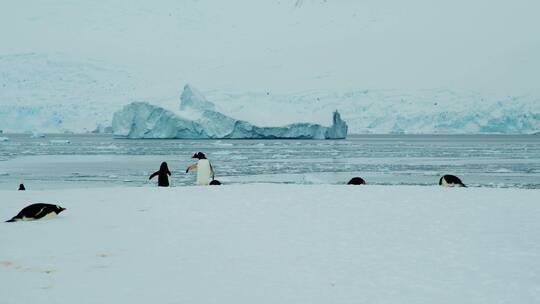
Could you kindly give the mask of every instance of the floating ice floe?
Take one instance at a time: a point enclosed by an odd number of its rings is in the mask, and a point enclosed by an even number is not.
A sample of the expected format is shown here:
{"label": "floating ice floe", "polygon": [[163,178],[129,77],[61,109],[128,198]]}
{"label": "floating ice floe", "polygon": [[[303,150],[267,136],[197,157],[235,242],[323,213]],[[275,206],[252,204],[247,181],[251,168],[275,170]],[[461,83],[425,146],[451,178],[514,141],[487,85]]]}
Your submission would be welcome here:
{"label": "floating ice floe", "polygon": [[37,132],[31,134],[33,135],[29,136],[32,138],[44,138],[46,137],[45,134],[39,133],[35,133]]}
{"label": "floating ice floe", "polygon": [[190,86],[186,85],[181,97],[180,109],[184,111],[191,111],[191,117],[197,117],[192,120],[183,117],[170,110],[144,102],[133,102],[125,106],[114,114],[112,123],[113,133],[117,136],[135,139],[140,138],[168,138],[191,139],[341,139],[346,138],[348,129],[346,122],[342,120],[340,115],[336,110],[333,114],[332,125],[328,127],[311,123],[296,123],[280,127],[259,127],[245,121],[235,119],[214,110],[215,106],[204,98],[202,94]]}
{"label": "floating ice floe", "polygon": [[49,143],[52,144],[69,144],[71,143],[70,140],[64,139],[60,139],[56,140],[50,140]]}

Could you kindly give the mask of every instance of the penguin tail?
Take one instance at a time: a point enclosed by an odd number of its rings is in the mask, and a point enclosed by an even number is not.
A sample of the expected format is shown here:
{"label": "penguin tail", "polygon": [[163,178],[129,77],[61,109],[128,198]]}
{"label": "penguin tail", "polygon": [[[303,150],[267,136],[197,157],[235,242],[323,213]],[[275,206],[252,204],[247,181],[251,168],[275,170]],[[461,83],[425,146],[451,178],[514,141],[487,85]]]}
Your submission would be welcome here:
{"label": "penguin tail", "polygon": [[462,183],[461,186],[464,187],[468,187],[466,185]]}
{"label": "penguin tail", "polygon": [[4,222],[15,222],[15,218],[13,218],[11,219]]}

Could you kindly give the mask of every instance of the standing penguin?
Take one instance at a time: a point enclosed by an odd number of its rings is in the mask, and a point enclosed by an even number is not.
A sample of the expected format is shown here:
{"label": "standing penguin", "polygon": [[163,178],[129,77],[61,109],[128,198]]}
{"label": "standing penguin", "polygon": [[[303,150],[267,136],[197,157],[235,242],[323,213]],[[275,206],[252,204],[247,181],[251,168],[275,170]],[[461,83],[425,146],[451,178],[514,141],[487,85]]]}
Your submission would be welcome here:
{"label": "standing penguin", "polygon": [[21,191],[25,191],[26,189],[24,185],[24,184],[21,183],[19,186],[18,190]]}
{"label": "standing penguin", "polygon": [[209,185],[214,179],[214,171],[210,162],[202,152],[198,152],[193,155],[192,158],[198,159],[197,163],[190,166],[186,169],[186,174],[190,171],[197,171],[197,185]]}
{"label": "standing penguin", "polygon": [[169,182],[168,178],[171,174],[171,173],[168,168],[168,166],[166,162],[162,162],[159,171],[154,172],[151,176],[150,174],[149,180],[150,180],[157,175],[158,177],[158,186],[161,187],[169,187]]}
{"label": "standing penguin", "polygon": [[461,180],[457,176],[451,175],[445,175],[441,177],[439,181],[439,185],[445,187],[466,187]]}

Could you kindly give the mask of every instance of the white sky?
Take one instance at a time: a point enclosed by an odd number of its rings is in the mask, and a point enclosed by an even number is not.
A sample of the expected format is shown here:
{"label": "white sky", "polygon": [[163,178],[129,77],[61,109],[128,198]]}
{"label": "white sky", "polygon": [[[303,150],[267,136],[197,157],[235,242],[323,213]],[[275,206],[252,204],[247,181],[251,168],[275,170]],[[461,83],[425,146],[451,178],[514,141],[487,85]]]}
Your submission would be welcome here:
{"label": "white sky", "polygon": [[123,66],[129,71],[152,82],[193,83],[206,90],[212,89],[295,91],[309,89],[381,88],[404,89],[444,88],[516,95],[529,94],[540,95],[540,0],[490,1],[479,0],[429,1],[417,0],[405,1],[345,0],[307,1],[299,8],[294,7],[295,0],[226,0],[103,1],[1,0],[0,5],[0,55],[23,53],[59,53],[89,58]]}

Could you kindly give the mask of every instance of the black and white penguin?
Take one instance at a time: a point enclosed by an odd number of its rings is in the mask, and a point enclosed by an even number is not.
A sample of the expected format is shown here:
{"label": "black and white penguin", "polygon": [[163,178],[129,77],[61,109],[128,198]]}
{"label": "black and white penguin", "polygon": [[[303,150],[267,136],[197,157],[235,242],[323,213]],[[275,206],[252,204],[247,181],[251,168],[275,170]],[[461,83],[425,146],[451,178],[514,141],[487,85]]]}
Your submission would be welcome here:
{"label": "black and white penguin", "polygon": [[168,166],[166,162],[162,162],[159,170],[150,175],[149,179],[150,181],[153,177],[158,176],[158,186],[161,187],[169,187],[169,181],[168,176],[170,176],[171,172],[169,171]]}
{"label": "black and white penguin", "polygon": [[466,187],[466,186],[457,176],[451,175],[445,175],[441,177],[439,181],[439,185],[445,187]]}
{"label": "black and white penguin", "polygon": [[39,220],[44,219],[48,219],[57,216],[58,214],[67,209],[57,205],[41,203],[36,203],[23,208],[15,217],[5,222],[28,221]]}
{"label": "black and white penguin", "polygon": [[214,171],[212,165],[206,157],[203,152],[198,152],[193,155],[192,158],[197,159],[197,163],[190,166],[186,169],[186,174],[190,171],[197,171],[197,185],[209,185],[214,179]]}
{"label": "black and white penguin", "polygon": [[366,183],[364,179],[360,177],[354,177],[346,184],[349,185],[365,185]]}
{"label": "black and white penguin", "polygon": [[22,191],[26,190],[24,184],[21,183],[19,186],[18,190],[21,191]]}

